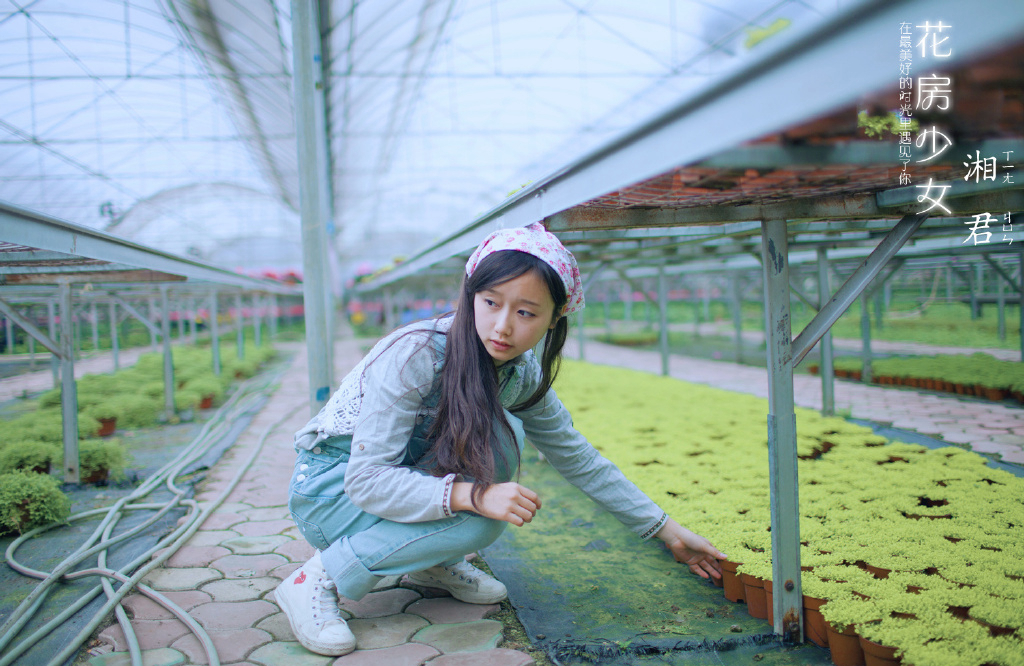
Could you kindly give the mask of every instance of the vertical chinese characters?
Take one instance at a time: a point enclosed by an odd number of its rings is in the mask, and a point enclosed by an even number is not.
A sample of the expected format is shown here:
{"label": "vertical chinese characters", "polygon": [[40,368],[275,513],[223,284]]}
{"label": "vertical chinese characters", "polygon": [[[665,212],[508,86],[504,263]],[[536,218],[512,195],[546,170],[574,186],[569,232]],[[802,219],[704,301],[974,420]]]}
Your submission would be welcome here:
{"label": "vertical chinese characters", "polygon": [[[916,98],[914,109],[924,111],[948,112],[952,107],[952,77],[934,71],[930,74],[919,76],[916,80]],[[934,24],[928,21],[915,26],[921,37],[914,46],[920,50],[921,60],[939,60],[949,58],[952,54],[952,49],[949,43],[951,26],[940,21]],[[952,141],[933,124],[920,132],[915,145],[930,152],[916,163],[927,162],[937,157],[952,146]],[[943,203],[943,198],[951,186],[934,184],[933,179],[929,177],[927,184],[915,186],[925,191],[917,196],[918,202],[929,204],[919,212],[923,213],[938,209],[947,214],[951,214],[951,210]]]}

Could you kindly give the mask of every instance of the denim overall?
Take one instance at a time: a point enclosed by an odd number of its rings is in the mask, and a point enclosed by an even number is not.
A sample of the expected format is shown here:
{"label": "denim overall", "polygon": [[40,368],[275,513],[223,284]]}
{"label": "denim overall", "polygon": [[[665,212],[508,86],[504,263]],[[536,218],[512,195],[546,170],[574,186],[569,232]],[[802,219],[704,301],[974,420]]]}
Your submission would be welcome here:
{"label": "denim overall", "polygon": [[[351,502],[345,491],[345,474],[350,456],[352,436],[344,435],[325,440],[309,451],[299,449],[289,489],[289,509],[304,538],[320,552],[325,570],[337,584],[339,594],[356,601],[371,590],[382,577],[416,572],[433,566],[454,564],[467,554],[489,545],[499,537],[508,523],[463,511],[445,519],[412,523],[389,521],[364,511]],[[439,382],[425,399],[408,444],[402,465],[421,470],[427,475],[429,435],[440,394]],[[494,431],[499,447],[510,454],[510,462],[517,459],[511,447],[516,446],[521,454],[524,440],[522,422],[506,410],[505,415],[515,432],[515,442],[511,442],[504,428],[496,427]],[[501,464],[501,456],[496,456],[496,482],[510,481],[514,472]]]}

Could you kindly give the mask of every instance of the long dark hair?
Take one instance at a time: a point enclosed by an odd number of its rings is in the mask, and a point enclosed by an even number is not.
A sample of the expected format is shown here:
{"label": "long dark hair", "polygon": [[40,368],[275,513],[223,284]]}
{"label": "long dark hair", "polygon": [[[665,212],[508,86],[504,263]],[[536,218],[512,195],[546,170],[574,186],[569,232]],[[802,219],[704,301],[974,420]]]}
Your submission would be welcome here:
{"label": "long dark hair", "polygon": [[[528,253],[512,250],[493,252],[481,261],[471,276],[464,277],[453,322],[447,337],[445,358],[441,374],[441,391],[437,416],[429,435],[434,442],[431,450],[436,474],[464,474],[476,481],[470,498],[474,506],[496,479],[496,455],[501,455],[506,469],[518,469],[519,449],[514,446],[516,467],[511,467],[508,452],[496,448],[493,430],[496,424],[505,429],[512,442],[515,435],[500,405],[497,369],[476,331],[474,306],[475,294],[533,271],[546,283],[555,305],[553,313],[561,313],[567,301],[566,291],[556,271],[544,261]],[[558,316],[554,327],[547,331],[541,360],[542,378],[537,390],[525,400],[508,409],[513,412],[534,406],[544,397],[557,375],[568,328],[566,317]]]}

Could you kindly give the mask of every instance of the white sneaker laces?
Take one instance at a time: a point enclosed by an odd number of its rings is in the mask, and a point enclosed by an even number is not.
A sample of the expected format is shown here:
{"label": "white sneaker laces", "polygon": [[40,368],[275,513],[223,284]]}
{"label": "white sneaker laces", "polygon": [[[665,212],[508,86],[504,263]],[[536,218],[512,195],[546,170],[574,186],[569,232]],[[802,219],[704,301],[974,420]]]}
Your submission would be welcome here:
{"label": "white sneaker laces", "polygon": [[319,626],[329,621],[341,619],[340,611],[338,605],[337,593],[331,594],[336,588],[335,582],[329,578],[318,578],[314,587],[313,610],[313,616],[315,625]]}
{"label": "white sneaker laces", "polygon": [[469,582],[475,582],[479,575],[484,573],[465,562],[461,562],[444,568],[453,576],[458,575],[461,580],[465,580]]}

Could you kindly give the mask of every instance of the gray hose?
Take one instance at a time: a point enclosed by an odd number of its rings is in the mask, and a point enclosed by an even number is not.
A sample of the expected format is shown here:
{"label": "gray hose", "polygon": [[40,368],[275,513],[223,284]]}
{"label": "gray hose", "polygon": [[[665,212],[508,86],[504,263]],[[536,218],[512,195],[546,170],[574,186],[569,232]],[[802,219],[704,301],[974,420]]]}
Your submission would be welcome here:
{"label": "gray hose", "polygon": [[[0,650],[4,649],[31,618],[45,599],[53,584],[61,580],[72,580],[88,576],[101,576],[101,584],[93,588],[60,614],[0,658],[0,666],[9,666],[20,655],[87,604],[101,591],[105,591],[108,601],[67,647],[51,659],[50,666],[58,666],[72,656],[114,609],[124,629],[133,666],[142,666],[141,654],[127,618],[119,603],[131,590],[136,589],[174,614],[196,635],[207,654],[211,666],[219,666],[219,659],[211,640],[202,627],[183,610],[164,596],[139,583],[149,572],[163,564],[196,532],[207,516],[222,504],[254,462],[270,434],[306,403],[297,404],[264,429],[253,451],[218,497],[200,510],[196,501],[182,498],[186,491],[176,486],[175,481],[185,467],[208,450],[237,414],[248,410],[278,377],[280,372],[268,381],[248,381],[220,408],[188,447],[133,492],[110,507],[75,514],[68,520],[77,520],[101,514],[106,516],[81,547],[48,574],[34,570],[17,562],[14,555],[18,547],[28,539],[58,525],[45,526],[26,533],[10,544],[6,554],[8,565],[25,575],[43,580],[11,615],[0,630]],[[185,521],[153,547],[118,571],[105,567],[105,551],[111,546],[139,533],[172,509],[184,505],[190,508]],[[157,514],[122,534],[110,536],[124,511],[157,509]],[[175,497],[163,503],[130,503],[152,493],[163,482]],[[68,573],[71,568],[92,555],[98,555],[98,567]],[[108,578],[113,578],[123,583],[116,592]],[[147,560],[147,564],[130,576],[125,574]],[[167,547],[157,558],[150,559],[155,552]]]}

